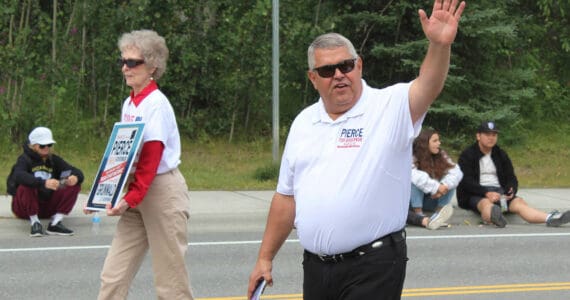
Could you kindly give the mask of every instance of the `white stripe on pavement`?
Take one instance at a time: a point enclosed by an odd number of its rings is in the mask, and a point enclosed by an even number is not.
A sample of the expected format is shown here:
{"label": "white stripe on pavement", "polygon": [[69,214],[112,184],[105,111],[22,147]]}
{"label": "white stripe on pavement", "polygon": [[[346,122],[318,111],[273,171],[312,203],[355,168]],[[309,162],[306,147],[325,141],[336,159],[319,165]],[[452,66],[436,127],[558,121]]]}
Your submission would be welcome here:
{"label": "white stripe on pavement", "polygon": [[[469,235],[446,235],[438,236],[434,235],[428,236],[408,236],[407,239],[410,240],[449,239],[449,240],[456,239],[492,238],[517,238],[540,237],[555,237],[570,236],[570,232],[568,233],[539,233],[517,234],[491,234]],[[109,248],[111,245],[94,245],[92,246],[78,246],[56,247],[19,248],[10,248],[0,249],[0,253],[21,252],[50,251],[59,251],[88,250]],[[255,241],[231,241],[209,242],[194,242],[188,243],[189,247],[200,246],[237,245],[244,245],[261,244],[260,239]],[[298,243],[299,239],[287,239],[285,243]]]}

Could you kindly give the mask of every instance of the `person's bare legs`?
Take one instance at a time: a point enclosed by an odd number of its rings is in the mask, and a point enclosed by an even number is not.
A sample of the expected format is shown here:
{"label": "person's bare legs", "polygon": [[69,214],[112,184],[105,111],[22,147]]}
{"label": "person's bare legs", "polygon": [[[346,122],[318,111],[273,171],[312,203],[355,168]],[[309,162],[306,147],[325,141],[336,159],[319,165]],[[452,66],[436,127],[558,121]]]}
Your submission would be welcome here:
{"label": "person's bare legs", "polygon": [[490,199],[486,198],[482,198],[477,204],[477,208],[484,222],[490,223],[491,221],[491,210],[494,205],[494,204]]}
{"label": "person's bare legs", "polygon": [[486,198],[482,198],[477,205],[477,209],[478,209],[484,222],[488,223],[492,223],[501,229],[507,225],[507,220],[503,215],[500,207],[494,204],[490,199]]}
{"label": "person's bare legs", "polygon": [[517,197],[511,201],[509,207],[509,211],[513,213],[517,214],[524,220],[530,223],[545,223],[548,213],[538,210],[528,205],[524,199],[519,197]]}

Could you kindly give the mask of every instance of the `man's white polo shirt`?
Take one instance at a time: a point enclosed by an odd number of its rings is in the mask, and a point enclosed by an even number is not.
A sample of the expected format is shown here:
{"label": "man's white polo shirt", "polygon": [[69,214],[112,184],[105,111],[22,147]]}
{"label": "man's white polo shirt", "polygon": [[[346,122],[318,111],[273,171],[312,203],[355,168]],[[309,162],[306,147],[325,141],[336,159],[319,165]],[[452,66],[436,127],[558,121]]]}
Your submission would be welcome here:
{"label": "man's white polo shirt", "polygon": [[281,163],[277,192],[286,195],[294,195],[296,206],[295,226],[302,246],[308,251],[319,254],[336,254],[346,252],[404,227],[408,210],[411,185],[412,141],[419,132],[423,118],[412,125],[408,99],[408,91],[411,83],[402,83],[382,89],[372,89],[363,79],[363,94],[353,108],[334,121],[327,114],[321,99],[301,112],[292,123]]}

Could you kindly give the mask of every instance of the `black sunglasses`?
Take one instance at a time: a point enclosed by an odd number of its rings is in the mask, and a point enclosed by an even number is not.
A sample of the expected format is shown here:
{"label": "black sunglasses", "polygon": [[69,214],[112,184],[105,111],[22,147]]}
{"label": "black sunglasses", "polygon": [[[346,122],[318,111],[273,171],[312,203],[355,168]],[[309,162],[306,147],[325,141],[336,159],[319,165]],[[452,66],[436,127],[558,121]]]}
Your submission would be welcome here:
{"label": "black sunglasses", "polygon": [[313,69],[313,71],[316,71],[320,77],[327,78],[333,77],[336,71],[336,69],[338,69],[344,74],[351,72],[354,69],[357,58],[353,58],[355,59],[351,59],[345,60],[338,64],[332,65],[326,65],[319,67]]}
{"label": "black sunglasses", "polygon": [[50,148],[54,145],[52,144],[48,144],[46,145],[39,145],[40,150],[41,149],[44,149],[46,147]]}
{"label": "black sunglasses", "polygon": [[145,63],[145,61],[141,59],[142,60],[132,59],[118,59],[117,64],[121,67],[126,64],[128,68],[133,68],[137,66]]}

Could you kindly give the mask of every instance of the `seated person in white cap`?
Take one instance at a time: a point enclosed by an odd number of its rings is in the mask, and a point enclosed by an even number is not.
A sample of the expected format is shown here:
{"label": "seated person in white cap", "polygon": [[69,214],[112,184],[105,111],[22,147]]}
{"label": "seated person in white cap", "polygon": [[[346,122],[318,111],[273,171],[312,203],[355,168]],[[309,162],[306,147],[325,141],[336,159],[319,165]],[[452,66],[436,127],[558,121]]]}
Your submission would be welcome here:
{"label": "seated person in white cap", "polygon": [[71,212],[79,194],[84,177],[82,171],[74,167],[58,156],[52,153],[52,146],[56,143],[53,139],[51,130],[45,127],[37,127],[30,133],[28,138],[29,142],[23,146],[23,153],[19,156],[11,177],[17,186],[12,190],[8,189],[8,193],[13,195],[12,204],[12,211],[18,218],[29,219],[31,223],[31,237],[44,236],[43,228],[40,222],[39,218],[51,218],[50,222],[47,227],[46,233],[52,235],[73,235],[73,231],[65,227],[62,223],[63,217]]}

